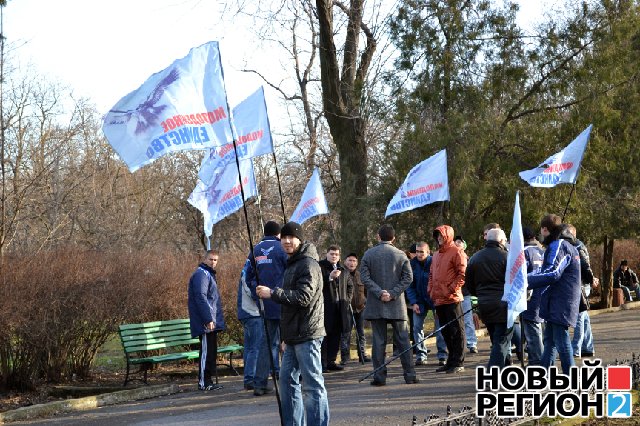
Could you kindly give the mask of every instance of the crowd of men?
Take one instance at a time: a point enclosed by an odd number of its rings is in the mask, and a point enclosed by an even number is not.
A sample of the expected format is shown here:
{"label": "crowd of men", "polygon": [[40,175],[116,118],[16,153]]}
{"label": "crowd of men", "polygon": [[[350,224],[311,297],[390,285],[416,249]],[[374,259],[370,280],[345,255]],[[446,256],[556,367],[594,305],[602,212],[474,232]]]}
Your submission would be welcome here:
{"label": "crowd of men", "polygon": [[[264,225],[264,236],[249,255],[242,270],[237,299],[238,317],[244,328],[244,387],[256,396],[270,393],[269,376],[273,375],[279,385],[283,421],[288,424],[329,424],[329,409],[323,374],[343,370],[350,359],[352,331],[355,327],[357,357],[360,363],[372,362],[372,386],[385,386],[387,377],[387,329],[392,328],[394,354],[400,358],[406,384],[419,383],[415,368],[426,365],[428,351],[424,334],[424,322],[431,311],[435,321],[438,372],[454,374],[464,371],[465,353],[477,353],[476,323],[470,301],[476,296],[479,317],[486,326],[491,340],[490,366],[503,367],[512,363],[513,347],[517,357],[523,361],[521,327],[526,341],[528,365],[554,366],[558,356],[563,370],[566,374],[576,358],[595,354],[588,312],[588,293],[599,284],[592,272],[586,247],[576,236],[575,226],[562,224],[559,216],[548,214],[540,222],[540,243],[530,228],[523,229],[529,289],[527,307],[516,324],[508,325],[507,304],[503,301],[508,245],[505,233],[497,223],[488,224],[484,230],[485,246],[469,258],[466,253],[467,245],[451,226],[443,225],[433,230],[434,252],[425,241],[416,242],[408,253],[395,247],[395,231],[391,225],[382,225],[377,232],[378,244],[367,250],[360,260],[356,253],[349,253],[342,264],[340,246],[330,244],[322,261],[314,244],[305,239],[302,227],[293,221],[282,226],[271,220]],[[225,328],[215,275],[218,253],[209,250],[189,281],[189,307],[192,335],[201,339],[199,386],[202,390],[218,389],[211,379],[215,372],[216,334]],[[637,277],[624,260],[615,274],[616,284],[640,295]],[[366,319],[371,327],[371,357],[367,356],[364,324]],[[573,339],[568,333],[574,327]]]}

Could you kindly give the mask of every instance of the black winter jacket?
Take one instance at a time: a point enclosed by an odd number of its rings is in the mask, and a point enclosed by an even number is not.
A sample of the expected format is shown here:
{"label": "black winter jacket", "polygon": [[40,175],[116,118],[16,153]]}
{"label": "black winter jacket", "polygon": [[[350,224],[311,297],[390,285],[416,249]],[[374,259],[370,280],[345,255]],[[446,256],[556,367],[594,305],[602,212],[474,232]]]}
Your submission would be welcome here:
{"label": "black winter jacket", "polygon": [[465,278],[465,285],[471,294],[477,296],[478,301],[479,314],[484,323],[507,323],[507,303],[501,300],[504,292],[505,278],[505,274],[508,254],[504,246],[496,241],[487,241],[484,248],[472,256],[468,263]]}
{"label": "black winter jacket", "polygon": [[275,288],[271,296],[273,301],[282,305],[280,326],[281,338],[287,344],[296,344],[315,339],[325,336],[324,319],[323,286],[322,275],[318,261],[318,255],[314,244],[303,242],[296,253],[289,257],[284,275],[282,288]]}

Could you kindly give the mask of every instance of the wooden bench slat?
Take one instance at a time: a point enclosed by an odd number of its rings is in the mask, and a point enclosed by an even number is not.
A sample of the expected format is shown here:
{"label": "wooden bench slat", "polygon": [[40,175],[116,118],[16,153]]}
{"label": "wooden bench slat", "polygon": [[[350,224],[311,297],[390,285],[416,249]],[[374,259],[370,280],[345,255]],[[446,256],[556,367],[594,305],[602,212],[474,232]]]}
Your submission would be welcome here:
{"label": "wooden bench slat", "polygon": [[151,363],[159,363],[171,361],[175,361],[185,359],[185,360],[198,359],[199,357],[199,351],[189,351],[191,352],[174,353],[168,354],[149,357],[131,359],[132,364]]}
{"label": "wooden bench slat", "polygon": [[164,349],[179,346],[186,346],[200,342],[198,341],[194,342],[190,337],[189,339],[180,340],[169,343],[164,343],[144,344],[136,346],[126,347],[125,350],[129,353],[134,352],[154,350],[160,349]]}
{"label": "wooden bench slat", "polygon": [[172,325],[164,327],[158,327],[138,328],[122,330],[119,331],[122,336],[133,336],[141,334],[153,333],[173,331],[188,332],[191,330],[189,325],[182,324],[180,325]]}

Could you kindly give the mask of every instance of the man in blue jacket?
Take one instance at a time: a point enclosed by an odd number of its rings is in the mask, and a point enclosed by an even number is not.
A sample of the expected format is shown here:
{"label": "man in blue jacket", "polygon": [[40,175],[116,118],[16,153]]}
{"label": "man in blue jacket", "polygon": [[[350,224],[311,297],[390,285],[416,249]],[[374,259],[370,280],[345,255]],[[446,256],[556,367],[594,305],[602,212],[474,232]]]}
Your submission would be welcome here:
{"label": "man in blue jacket", "polygon": [[[253,253],[249,255],[254,258],[258,273],[258,277],[252,267],[247,272],[247,280],[250,284],[254,298],[258,302],[258,297],[255,289],[258,284],[274,289],[282,287],[284,273],[287,263],[288,257],[283,249],[279,238],[281,229],[280,225],[273,221],[268,221],[264,226],[264,237],[254,248]],[[254,379],[254,396],[260,396],[271,391],[267,385],[271,364],[268,356],[272,356],[276,374],[279,369],[280,328],[281,310],[280,305],[267,298],[264,302],[264,320],[268,334],[263,334],[263,338],[259,346],[259,352]]]}
{"label": "man in blue jacket", "polygon": [[200,358],[198,380],[199,390],[209,390],[222,389],[222,385],[213,384],[212,377],[216,371],[217,343],[217,333],[225,329],[221,299],[215,277],[216,273],[214,269],[217,264],[219,257],[217,251],[209,250],[205,254],[202,262],[191,276],[188,287],[188,306],[190,321],[191,336],[200,338]]}
{"label": "man in blue jacket", "polygon": [[544,238],[543,243],[547,248],[545,252],[543,263],[541,270],[528,274],[528,288],[543,288],[540,303],[540,317],[546,321],[544,333],[544,349],[542,357],[542,366],[550,367],[555,363],[556,353],[560,358],[563,374],[569,374],[570,367],[574,365],[572,349],[568,329],[576,324],[578,317],[578,311],[581,294],[581,278],[579,254],[573,245],[560,237],[562,230],[561,218],[553,213],[543,217],[540,224],[541,234]]}

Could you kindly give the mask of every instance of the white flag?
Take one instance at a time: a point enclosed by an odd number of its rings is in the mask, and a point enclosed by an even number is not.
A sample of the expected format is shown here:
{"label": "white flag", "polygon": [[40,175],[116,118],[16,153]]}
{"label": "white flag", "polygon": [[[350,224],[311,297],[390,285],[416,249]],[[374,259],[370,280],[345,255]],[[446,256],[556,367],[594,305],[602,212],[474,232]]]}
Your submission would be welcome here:
{"label": "white flag", "polygon": [[[202,212],[204,219],[204,225],[205,235],[211,236],[213,225],[221,220],[225,217],[233,213],[243,206],[237,166],[235,162],[219,170],[209,184],[205,184],[199,180],[188,200],[189,203]],[[245,200],[258,195],[253,168],[251,160],[245,160],[240,162],[240,170],[242,177],[242,187],[244,190]]]}
{"label": "white flag", "polygon": [[[242,160],[274,152],[263,88],[262,87],[232,109],[232,123],[235,129],[237,137],[236,143],[239,159]],[[213,149],[204,158],[198,176],[204,182],[210,181],[216,169],[220,168],[231,162],[235,162],[235,155],[233,142]]]}
{"label": "white flag", "polygon": [[132,172],[166,154],[172,152],[196,149],[200,150],[227,144],[232,137],[220,56],[217,42],[210,42],[192,49],[187,56],[174,62],[168,68],[153,75],[138,89],[130,93],[119,101],[104,117],[103,132],[111,145],[124,161]]}
{"label": "white flag", "polygon": [[526,261],[524,251],[524,241],[521,222],[521,216],[519,202],[519,191],[516,196],[507,262],[507,266],[505,274],[505,282],[502,300],[507,302],[508,306],[507,327],[509,328],[513,326],[515,319],[520,313],[527,309],[527,272]]}
{"label": "white flag", "polygon": [[534,187],[553,187],[559,184],[574,184],[578,177],[580,166],[586,147],[592,127],[590,124],[587,128],[566,147],[561,151],[549,157],[535,169],[523,171],[519,173],[520,177]]}
{"label": "white flag", "polygon": [[315,168],[302,196],[301,200],[291,217],[291,221],[302,224],[309,218],[322,214],[326,214],[329,212],[322,186],[318,169]]}
{"label": "white flag", "polygon": [[446,150],[443,150],[423,161],[411,169],[405,180],[389,203],[385,214],[385,218],[391,215],[407,211],[435,202],[449,200],[449,195]]}

